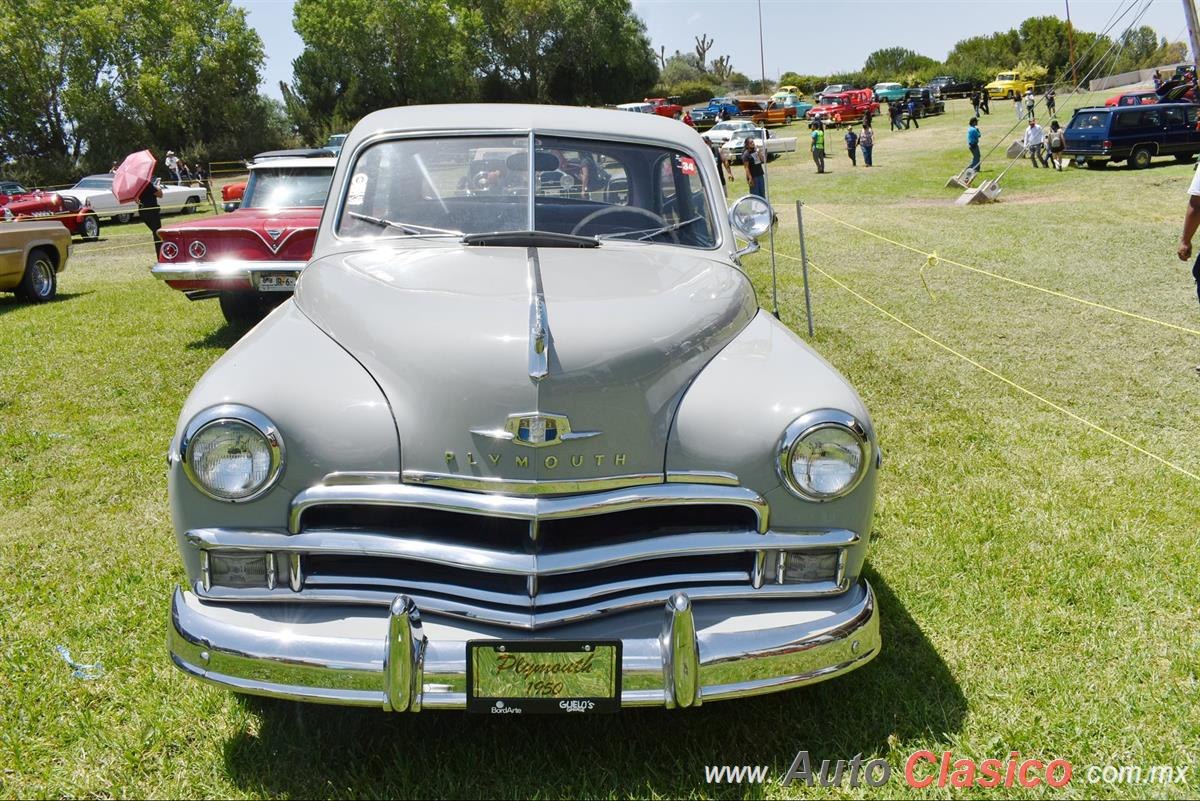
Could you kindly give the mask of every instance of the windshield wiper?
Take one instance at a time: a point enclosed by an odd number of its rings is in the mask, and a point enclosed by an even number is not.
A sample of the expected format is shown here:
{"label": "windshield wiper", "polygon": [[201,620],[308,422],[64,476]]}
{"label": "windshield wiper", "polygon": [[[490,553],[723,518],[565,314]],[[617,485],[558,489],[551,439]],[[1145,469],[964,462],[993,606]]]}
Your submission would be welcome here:
{"label": "windshield wiper", "polygon": [[412,223],[396,221],[375,217],[354,212],[347,212],[351,217],[383,227],[395,228],[412,235],[431,235],[458,236],[462,235],[463,231],[452,230],[420,225]]}
{"label": "windshield wiper", "polygon": [[687,220],[652,229],[646,229],[608,234],[599,236],[598,239],[604,240],[637,235],[637,240],[641,241],[652,238],[656,236],[674,231],[701,220],[705,218],[701,216],[697,216]]}
{"label": "windshield wiper", "polygon": [[472,246],[529,246],[590,248],[599,247],[598,238],[544,231],[529,230],[527,231],[502,231],[467,234],[461,240],[464,244]]}

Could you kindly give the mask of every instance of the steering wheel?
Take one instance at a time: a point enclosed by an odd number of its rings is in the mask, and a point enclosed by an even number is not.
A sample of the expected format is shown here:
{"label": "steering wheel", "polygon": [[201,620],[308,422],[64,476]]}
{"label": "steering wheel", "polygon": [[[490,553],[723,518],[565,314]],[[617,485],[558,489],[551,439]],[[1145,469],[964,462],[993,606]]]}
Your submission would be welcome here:
{"label": "steering wheel", "polygon": [[[587,215],[575,225],[571,231],[571,235],[580,235],[580,231],[590,224],[607,215],[624,213],[642,216],[651,220],[654,224],[651,228],[661,228],[669,226],[666,219],[650,210],[635,206],[620,206],[615,205],[604,207]],[[673,230],[667,232],[674,244],[679,244],[677,231]]]}

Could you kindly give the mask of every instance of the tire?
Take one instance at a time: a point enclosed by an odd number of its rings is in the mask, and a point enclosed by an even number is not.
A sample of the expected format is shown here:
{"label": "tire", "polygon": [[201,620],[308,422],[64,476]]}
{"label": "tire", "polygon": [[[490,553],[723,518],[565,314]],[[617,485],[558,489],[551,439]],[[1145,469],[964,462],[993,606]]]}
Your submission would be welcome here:
{"label": "tire", "polygon": [[1015,94],[1012,90],[1008,90],[1006,97],[1007,99],[1011,100],[1015,99]]}
{"label": "tire", "polygon": [[200,201],[198,196],[189,196],[182,207],[180,213],[185,215],[190,214],[194,214]]}
{"label": "tire", "polygon": [[133,216],[131,213],[122,213],[114,215],[113,219],[116,223],[121,224],[126,224],[130,222]]}
{"label": "tire", "polygon": [[1133,150],[1128,159],[1128,165],[1130,169],[1143,169],[1150,166],[1153,155],[1149,147],[1143,146],[1139,146]]}
{"label": "tire", "polygon": [[53,299],[57,292],[57,270],[53,258],[49,252],[42,248],[33,249],[27,258],[25,272],[16,290],[17,297],[32,303],[44,303]]}
{"label": "tire", "polygon": [[247,330],[259,322],[277,306],[291,296],[279,292],[269,296],[250,291],[240,291],[238,292],[220,292],[219,302],[222,313],[228,323],[235,328]]}
{"label": "tire", "polygon": [[99,219],[95,214],[90,214],[85,217],[81,230],[81,236],[84,241],[95,241],[99,238],[100,232],[100,224]]}

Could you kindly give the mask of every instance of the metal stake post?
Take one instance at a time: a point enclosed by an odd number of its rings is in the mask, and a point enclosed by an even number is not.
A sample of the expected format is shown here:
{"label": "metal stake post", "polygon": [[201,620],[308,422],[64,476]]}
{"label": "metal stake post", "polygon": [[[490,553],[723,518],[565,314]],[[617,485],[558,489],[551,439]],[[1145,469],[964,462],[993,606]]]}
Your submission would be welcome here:
{"label": "metal stake post", "polygon": [[802,201],[796,200],[796,208],[801,255],[803,283],[805,298],[808,334],[810,338],[814,335],[814,325],[809,280],[802,212]]}

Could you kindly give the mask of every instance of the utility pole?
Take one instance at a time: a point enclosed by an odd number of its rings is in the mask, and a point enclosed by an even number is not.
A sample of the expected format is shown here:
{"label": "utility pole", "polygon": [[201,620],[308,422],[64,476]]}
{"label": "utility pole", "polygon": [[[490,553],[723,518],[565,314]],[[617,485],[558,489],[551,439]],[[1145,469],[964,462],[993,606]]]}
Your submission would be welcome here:
{"label": "utility pole", "polygon": [[1069,5],[1069,0],[1064,0],[1066,7],[1066,16],[1069,51],[1069,57],[1072,67],[1072,83],[1076,90],[1078,90],[1078,66],[1076,62],[1075,55],[1073,32],[1073,27],[1070,16]]}
{"label": "utility pole", "polygon": [[1191,60],[1194,66],[1200,67],[1200,25],[1197,21],[1197,13],[1194,5],[1193,0],[1183,0],[1185,18],[1188,28],[1191,51]]}

